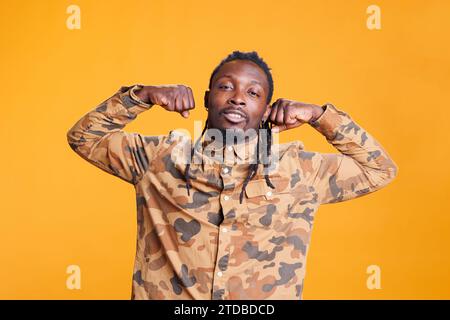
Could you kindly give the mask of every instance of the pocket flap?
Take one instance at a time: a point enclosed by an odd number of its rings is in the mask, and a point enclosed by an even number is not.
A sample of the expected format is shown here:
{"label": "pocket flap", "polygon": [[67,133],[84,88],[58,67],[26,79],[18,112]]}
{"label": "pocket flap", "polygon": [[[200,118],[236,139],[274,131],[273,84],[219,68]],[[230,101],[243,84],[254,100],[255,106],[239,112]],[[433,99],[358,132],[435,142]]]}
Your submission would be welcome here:
{"label": "pocket flap", "polygon": [[268,186],[265,179],[252,180],[247,184],[245,192],[248,198],[259,196],[265,196],[266,199],[269,199],[273,197],[273,195],[283,193],[288,193],[291,191],[289,187],[289,180],[278,177],[274,178],[270,177],[270,181],[275,188],[272,188]]}
{"label": "pocket flap", "polygon": [[262,196],[266,195],[267,193],[271,188],[267,185],[265,180],[256,180],[252,181],[249,181],[249,182],[246,187],[245,192],[247,196],[247,197],[251,197]]}

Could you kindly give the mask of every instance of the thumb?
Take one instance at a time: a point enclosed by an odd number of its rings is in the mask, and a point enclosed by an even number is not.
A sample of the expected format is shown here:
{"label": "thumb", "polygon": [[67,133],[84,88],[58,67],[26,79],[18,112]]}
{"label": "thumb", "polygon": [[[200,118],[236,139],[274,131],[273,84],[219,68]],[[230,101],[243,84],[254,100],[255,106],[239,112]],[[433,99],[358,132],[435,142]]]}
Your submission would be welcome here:
{"label": "thumb", "polygon": [[271,128],[272,132],[278,133],[283,131],[286,130],[286,125],[284,124],[280,124],[282,125],[278,125]]}
{"label": "thumb", "polygon": [[189,116],[189,111],[186,110],[181,113],[181,114],[184,118],[188,118]]}
{"label": "thumb", "polygon": [[294,116],[294,119],[301,122],[301,123],[308,122],[307,119],[311,118],[311,114],[304,109],[300,109],[298,113]]}

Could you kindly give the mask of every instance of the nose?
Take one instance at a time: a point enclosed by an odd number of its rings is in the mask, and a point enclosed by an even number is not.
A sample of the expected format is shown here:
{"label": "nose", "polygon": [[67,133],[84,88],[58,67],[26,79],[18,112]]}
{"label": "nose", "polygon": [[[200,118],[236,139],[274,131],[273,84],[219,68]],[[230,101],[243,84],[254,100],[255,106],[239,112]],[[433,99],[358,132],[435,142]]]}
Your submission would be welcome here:
{"label": "nose", "polygon": [[239,91],[235,91],[237,92],[232,96],[230,97],[228,101],[230,104],[237,105],[245,106],[246,105],[245,101],[242,96],[242,95]]}

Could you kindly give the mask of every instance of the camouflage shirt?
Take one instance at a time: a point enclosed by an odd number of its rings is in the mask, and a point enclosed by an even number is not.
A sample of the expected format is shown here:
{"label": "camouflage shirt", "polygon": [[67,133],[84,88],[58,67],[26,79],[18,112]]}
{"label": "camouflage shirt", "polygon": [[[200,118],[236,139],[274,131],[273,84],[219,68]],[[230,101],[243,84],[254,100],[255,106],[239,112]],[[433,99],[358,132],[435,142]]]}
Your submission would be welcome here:
{"label": "camouflage shirt", "polygon": [[78,155],[99,168],[132,184],[136,190],[137,213],[137,244],[130,299],[301,299],[306,267],[306,259],[315,215],[320,205],[339,202],[369,194],[387,185],[397,174],[397,166],[379,143],[347,114],[329,103],[323,105],[324,112],[317,120],[308,124],[320,132],[340,153],[323,153],[306,151],[301,140],[278,145],[276,156],[278,161],[277,169],[268,173],[274,188],[269,187],[260,168],[247,185],[242,203],[239,198],[243,182],[248,173],[248,164],[244,161],[251,156],[255,139],[245,143],[214,149],[224,154],[224,162],[210,161],[209,156],[201,152],[204,162],[190,164],[190,195],[186,191],[185,161],[177,161],[173,154],[181,151],[175,146],[193,142],[172,130],[168,135],[147,136],[121,131],[126,125],[152,106],[141,101],[134,92],[141,84],[121,88],[112,96],[82,117],[67,133],[69,145]]}

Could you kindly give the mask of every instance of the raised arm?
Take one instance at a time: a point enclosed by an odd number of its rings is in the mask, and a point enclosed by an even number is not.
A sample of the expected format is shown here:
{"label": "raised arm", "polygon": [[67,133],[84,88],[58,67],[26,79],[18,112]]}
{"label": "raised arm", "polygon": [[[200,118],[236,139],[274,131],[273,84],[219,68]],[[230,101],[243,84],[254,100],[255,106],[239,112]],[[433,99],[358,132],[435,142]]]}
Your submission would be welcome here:
{"label": "raised arm", "polygon": [[324,204],[340,202],[365,195],[380,189],[392,181],[398,173],[398,167],[380,143],[358,124],[346,113],[338,109],[333,105],[328,103],[323,106],[324,112],[316,119],[309,122],[311,126],[324,135],[328,143],[332,144],[340,153],[316,153],[312,156],[313,166],[316,170],[313,185],[318,193],[320,203]]}
{"label": "raised arm", "polygon": [[97,167],[130,183],[135,184],[147,169],[151,157],[160,143],[162,136],[143,136],[137,133],[128,133],[121,130],[141,113],[151,108],[152,104],[145,102],[137,96],[134,92],[144,87],[141,84],[128,87],[121,87],[116,93],[79,119],[67,133],[67,139],[70,146],[81,157]]}
{"label": "raised arm", "polygon": [[270,114],[269,118],[276,126],[272,129],[277,132],[294,128],[304,124],[308,123],[325,137],[328,143],[332,144],[340,153],[322,153],[299,150],[299,164],[311,178],[311,183],[318,195],[320,203],[324,204],[339,202],[358,197],[375,191],[385,186],[395,178],[399,169],[390,156],[376,140],[347,114],[330,103],[321,106],[280,98],[269,108]]}
{"label": "raised arm", "polygon": [[162,106],[165,110],[178,112],[186,118],[189,114],[189,110],[194,108],[194,101],[192,91],[189,87],[180,85],[144,86],[139,84],[133,86],[120,88],[115,94],[86,114],[67,132],[68,143],[73,150],[83,158],[97,167],[130,183],[135,184],[139,181],[146,171],[152,158],[163,143],[169,136],[164,135],[154,136],[143,136],[138,133],[128,133],[121,130],[141,113],[151,108],[154,104]]}

